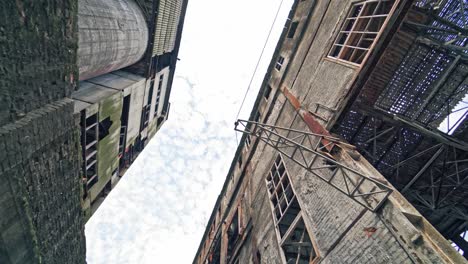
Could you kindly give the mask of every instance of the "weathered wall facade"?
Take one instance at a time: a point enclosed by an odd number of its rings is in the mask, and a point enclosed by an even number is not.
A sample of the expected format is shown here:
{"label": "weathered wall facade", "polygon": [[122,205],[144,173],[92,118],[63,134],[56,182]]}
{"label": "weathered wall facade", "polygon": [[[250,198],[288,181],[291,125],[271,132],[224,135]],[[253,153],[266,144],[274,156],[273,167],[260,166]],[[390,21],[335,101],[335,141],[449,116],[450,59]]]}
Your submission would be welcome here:
{"label": "weathered wall facade", "polygon": [[[165,84],[170,89],[174,74],[187,1],[168,2],[167,16],[159,17],[158,21],[166,25],[165,31],[156,36],[156,9],[158,1],[147,0],[137,3],[133,1],[84,0],[74,1],[23,1],[3,1],[0,5],[2,16],[0,24],[0,185],[0,263],[85,263],[85,249],[84,224],[144,147],[149,139],[142,141],[141,133],[144,126],[157,127],[159,117],[153,102],[151,116],[152,122],[143,121],[143,111],[149,112],[150,106],[143,100],[156,101],[156,92],[150,96],[148,91],[160,64],[171,69]],[[165,50],[163,63],[158,63],[159,55],[152,54],[153,44],[148,38],[151,33],[151,39],[164,39],[170,50]],[[78,80],[88,79],[126,67],[127,72],[119,71],[78,84]],[[131,127],[129,137],[122,137],[127,134],[127,127]],[[132,97],[130,101],[124,99],[127,95]],[[170,19],[170,31],[166,26]],[[167,102],[164,111],[168,111]],[[136,72],[139,76],[129,73]]]}
{"label": "weathered wall facade", "polygon": [[78,74],[76,63],[77,35],[77,1],[5,1],[0,4],[2,12],[0,46],[1,81],[0,88],[0,144],[1,148],[0,189],[0,263],[85,263],[84,221],[80,204],[80,165],[78,124],[73,112],[73,102],[65,97],[70,96],[76,85]]}
{"label": "weathered wall facade", "polygon": [[[228,263],[459,263],[466,262],[437,231],[398,191],[394,190],[386,201],[375,211],[369,210],[278,151],[288,152],[287,148],[280,150],[265,143],[269,141],[268,135],[264,133],[264,137],[244,135],[236,154],[193,263],[207,264]],[[346,167],[360,172],[387,185],[392,185],[352,147],[346,144],[335,143],[333,152],[325,147],[317,148],[324,139],[316,134],[326,134],[334,119],[361,70],[361,66],[330,58],[328,54],[353,4],[364,1],[315,1],[308,0],[295,2],[281,39],[276,50],[250,118],[254,122],[315,133],[311,141],[305,141],[301,144],[310,149],[314,149]],[[321,174],[330,176],[335,173],[325,159],[316,158],[309,152],[305,159],[314,161],[311,165]],[[408,1],[392,1],[391,17],[395,17],[407,7]],[[297,132],[284,132],[283,136],[291,139],[301,135]],[[270,176],[278,173],[284,177],[276,180]],[[396,21],[389,19],[388,28]],[[372,52],[367,58],[372,58]],[[250,131],[254,131],[253,124]]]}

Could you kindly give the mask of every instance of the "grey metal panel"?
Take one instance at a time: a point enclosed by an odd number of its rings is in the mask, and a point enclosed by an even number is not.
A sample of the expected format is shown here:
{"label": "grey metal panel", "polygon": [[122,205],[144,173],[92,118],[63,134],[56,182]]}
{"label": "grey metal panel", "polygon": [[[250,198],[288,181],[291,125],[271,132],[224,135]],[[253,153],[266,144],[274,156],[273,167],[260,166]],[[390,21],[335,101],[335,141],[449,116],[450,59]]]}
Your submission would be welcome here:
{"label": "grey metal panel", "polygon": [[90,106],[91,104],[78,100],[74,100],[75,104],[74,102],[74,113],[79,113],[83,110]]}
{"label": "grey metal panel", "polygon": [[[111,74],[107,74],[103,75],[87,80],[89,82],[113,89],[122,90],[122,91],[127,88],[130,87],[136,83],[136,81],[110,73]],[[144,78],[140,78],[143,79],[144,81]]]}
{"label": "grey metal panel", "polygon": [[154,39],[153,56],[157,55],[161,55],[168,52],[171,52],[174,48],[178,25],[179,24],[182,5],[182,0],[161,0],[159,3],[158,14],[156,20],[155,38]]}
{"label": "grey metal panel", "polygon": [[72,94],[72,98],[75,99],[83,101],[89,103],[97,103],[103,99],[108,97],[116,93],[120,92],[121,91],[111,89],[85,81],[81,81],[79,85],[80,85],[80,89]]}
{"label": "grey metal panel", "polygon": [[133,64],[140,60],[145,53],[148,42],[148,28],[143,14],[137,4],[132,0],[79,0],[78,7],[78,32],[79,36],[78,57],[78,62],[80,74],[80,80],[84,80],[110,72]]}

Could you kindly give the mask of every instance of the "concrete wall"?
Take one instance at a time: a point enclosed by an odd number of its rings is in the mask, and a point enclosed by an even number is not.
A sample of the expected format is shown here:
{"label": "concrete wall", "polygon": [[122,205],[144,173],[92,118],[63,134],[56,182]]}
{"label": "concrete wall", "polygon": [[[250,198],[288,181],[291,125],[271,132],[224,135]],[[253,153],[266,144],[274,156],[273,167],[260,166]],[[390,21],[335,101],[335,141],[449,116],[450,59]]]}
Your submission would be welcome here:
{"label": "concrete wall", "polygon": [[0,263],[85,263],[85,255],[84,220],[82,214],[80,202],[80,151],[78,127],[73,116],[73,101],[65,99],[44,106],[29,113],[19,121],[0,127],[1,164],[0,178]]}
{"label": "concrete wall", "polygon": [[0,24],[0,183],[0,263],[85,263],[84,221],[80,204],[80,165],[78,128],[73,112],[73,102],[64,98],[70,95],[75,88],[78,77],[78,69],[76,65],[77,29],[77,2],[50,0],[40,1],[24,0],[22,1],[1,1],[2,18]]}
{"label": "concrete wall", "polygon": [[[395,190],[380,211],[373,213],[284,156],[284,161],[302,211],[304,221],[318,257],[316,263],[463,263],[462,256],[450,254],[455,252],[450,244]],[[331,109],[341,107],[341,102],[348,92],[354,79],[360,73],[360,67],[327,58],[328,51],[352,3],[358,1],[326,0],[295,1],[295,11],[291,14],[290,21],[299,21],[298,30],[292,39],[288,39],[284,33],[265,79],[261,93],[267,85],[272,86],[272,93],[267,101],[260,94],[250,118],[254,119],[259,108],[263,109],[258,122],[310,132],[312,127],[303,116],[315,119],[322,128],[326,128],[335,112]],[[197,254],[193,263],[207,263],[214,250],[213,237],[222,236],[221,263],[233,263],[235,259],[242,263],[286,263],[278,239],[273,221],[272,208],[265,179],[279,152],[252,136],[252,146],[245,146],[245,136],[234,159]],[[366,175],[370,175],[389,185],[385,178],[362,157],[352,159],[345,149],[329,154],[337,161]],[[233,255],[229,261],[227,257],[228,248],[227,231],[235,210],[243,212],[240,228],[244,230],[232,247]],[[273,68],[279,55],[284,56],[284,63],[280,71]],[[317,109],[317,103],[326,107]],[[304,143],[312,149],[312,143]],[[284,31],[288,31],[289,21]]]}
{"label": "concrete wall", "polygon": [[146,78],[123,71],[114,71],[114,72],[87,80],[87,82],[98,85],[102,87],[120,91],[123,97],[130,95],[130,100],[129,117],[127,131],[126,146],[133,144],[140,131],[142,108],[144,104],[145,96]]}
{"label": "concrete wall", "polygon": [[19,119],[29,112],[68,95],[75,89],[78,72],[76,65],[76,48],[77,44],[76,25],[77,2],[70,0],[60,1],[54,0],[40,1],[26,0],[17,2],[13,1],[1,1],[0,6],[2,11],[0,49],[0,100],[0,126]]}
{"label": "concrete wall", "polygon": [[144,15],[137,4],[132,0],[78,0],[78,32],[79,36],[78,51],[78,62],[81,81],[110,72],[133,64],[140,60],[145,53],[148,41],[148,28],[146,24]]}
{"label": "concrete wall", "polygon": [[74,101],[81,101],[91,104],[85,109],[90,110],[90,114],[97,110],[98,116],[98,121],[100,122],[109,117],[112,123],[109,129],[109,134],[98,142],[97,152],[97,167],[98,181],[88,190],[89,194],[86,199],[85,206],[88,216],[90,212],[88,211],[90,204],[94,202],[105,186],[111,179],[113,173],[118,167],[118,156],[119,140],[121,123],[120,119],[122,110],[123,99],[123,95],[120,90],[109,88],[96,84],[90,81],[98,81],[100,80],[81,81],[79,90],[73,94]]}

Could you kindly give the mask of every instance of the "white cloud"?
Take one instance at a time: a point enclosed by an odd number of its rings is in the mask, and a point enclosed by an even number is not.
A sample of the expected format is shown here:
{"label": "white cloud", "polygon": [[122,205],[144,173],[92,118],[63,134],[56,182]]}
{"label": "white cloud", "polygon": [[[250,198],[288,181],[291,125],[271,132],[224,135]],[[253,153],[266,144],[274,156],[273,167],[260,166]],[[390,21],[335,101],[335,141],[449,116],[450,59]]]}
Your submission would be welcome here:
{"label": "white cloud", "polygon": [[[233,124],[241,101],[280,0],[271,1],[263,0],[252,1],[190,0],[185,25],[179,63],[171,97],[171,112],[168,120],[127,172],[86,226],[87,246],[87,258],[89,264],[112,263],[191,263],[201,240],[204,229],[229,168],[236,146]],[[241,117],[247,118],[277,40],[292,2],[284,2],[284,9],[276,27],[275,36],[270,44]]]}

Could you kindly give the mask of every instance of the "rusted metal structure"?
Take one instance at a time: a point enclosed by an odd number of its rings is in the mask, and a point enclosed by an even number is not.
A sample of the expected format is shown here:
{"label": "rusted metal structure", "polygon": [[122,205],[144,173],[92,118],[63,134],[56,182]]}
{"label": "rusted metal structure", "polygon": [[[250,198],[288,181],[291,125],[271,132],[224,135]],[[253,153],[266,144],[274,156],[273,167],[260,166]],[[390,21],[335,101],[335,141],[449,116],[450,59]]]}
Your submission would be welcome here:
{"label": "rusted metal structure", "polygon": [[389,0],[309,1],[295,1],[248,122],[238,119],[236,129],[244,134],[193,263],[446,263],[465,263],[468,252],[467,232],[468,228],[468,120],[466,45],[468,38],[468,2],[464,0]]}
{"label": "rusted metal structure", "polygon": [[391,182],[446,238],[458,241],[461,233],[468,229],[468,123],[466,119],[468,112],[468,67],[466,59],[466,50],[468,22],[465,8],[466,2],[462,0],[453,1],[415,1],[409,10],[403,10],[398,22],[382,44],[380,58],[368,65],[364,65],[363,75],[355,83],[346,106],[334,124],[331,131],[357,147],[361,154]]}

